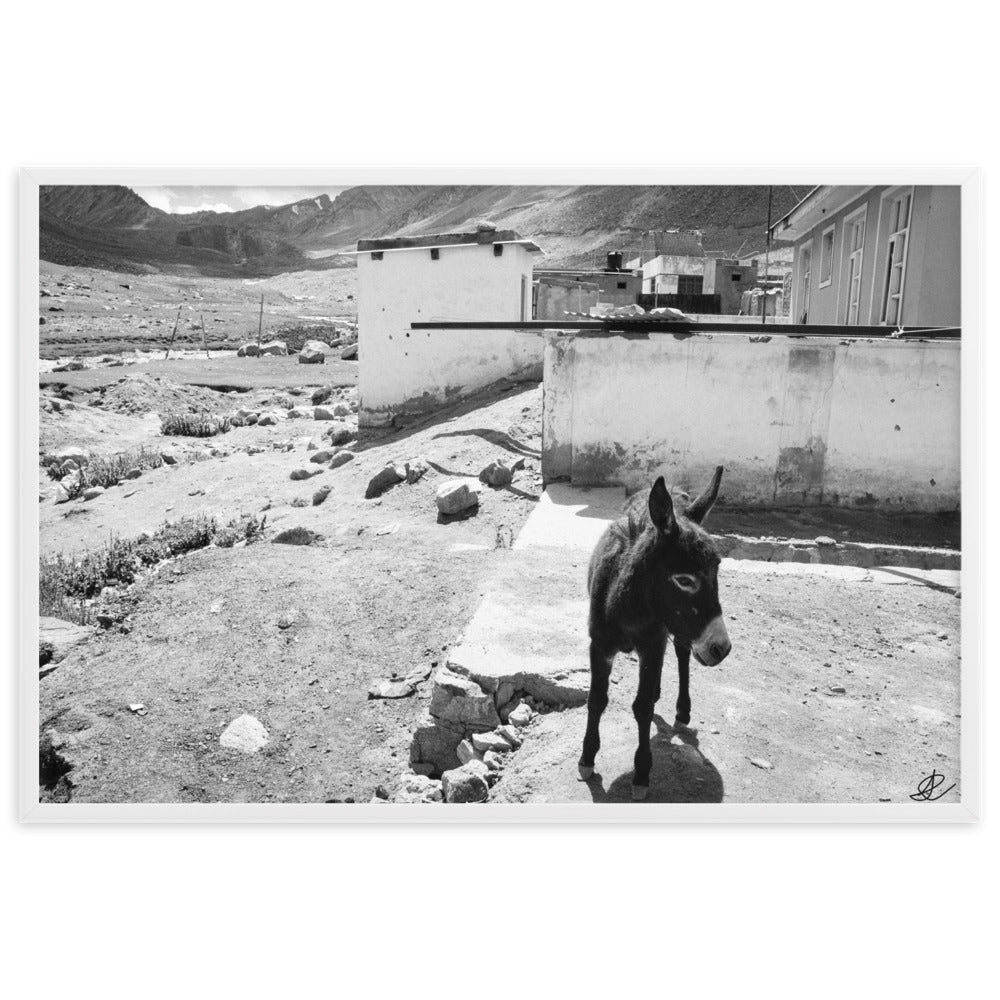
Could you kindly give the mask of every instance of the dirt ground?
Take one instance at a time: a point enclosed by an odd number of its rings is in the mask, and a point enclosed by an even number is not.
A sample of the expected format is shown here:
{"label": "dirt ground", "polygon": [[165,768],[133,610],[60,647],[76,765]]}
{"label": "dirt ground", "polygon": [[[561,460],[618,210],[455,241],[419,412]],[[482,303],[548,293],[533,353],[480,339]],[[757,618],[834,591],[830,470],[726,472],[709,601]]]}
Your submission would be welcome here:
{"label": "dirt ground", "polygon": [[356,318],[355,268],[293,272],[260,279],[222,279],[197,275],[126,275],[92,268],[70,267],[42,261],[40,265],[39,335],[41,359],[66,359],[135,350],[166,349],[180,307],[180,318],[175,344],[180,348],[202,345],[202,317],[211,349],[257,337],[261,294],[264,298],[263,330],[265,337],[285,323],[306,322],[353,323]]}
{"label": "dirt ground", "polygon": [[[292,470],[309,466],[306,442],[329,425],[325,421],[282,419],[278,426],[237,428],[216,438],[192,440],[185,448],[219,455],[151,470],[89,502],[39,502],[42,553],[80,552],[116,533],[128,538],[182,516],[206,512],[224,520],[242,513],[266,513],[269,528],[308,527],[324,537],[309,548],[261,542],[246,548],[201,550],[172,561],[137,586],[127,632],[101,631],[41,679],[41,722],[63,744],[62,755],[72,766],[71,778],[44,794],[86,801],[367,801],[380,783],[388,785],[407,767],[410,737],[430,695],[426,681],[410,699],[367,700],[370,683],[441,662],[476,608],[497,544],[517,533],[539,494],[540,386],[506,386],[402,430],[361,436],[354,461],[301,482],[289,479]],[[81,428],[100,439],[94,425],[107,420],[107,441],[164,444],[156,418],[109,413],[78,403],[69,412],[43,413],[43,439],[50,448],[79,441]],[[433,493],[445,478],[477,474],[493,458],[525,457],[527,463],[510,488],[485,489],[476,515],[439,524]],[[246,712],[262,720],[271,739],[262,753],[248,757],[219,747],[218,736],[229,722]],[[414,485],[400,484],[376,500],[363,499],[367,481],[390,460],[403,461],[425,455],[431,471]],[[291,506],[294,499],[308,500],[321,484],[333,488],[322,506]],[[239,403],[258,402],[284,390],[241,392]],[[357,390],[343,387],[333,399],[350,400]],[[297,621],[286,629],[277,623],[289,611]],[[307,371],[315,382],[323,381],[319,365]],[[54,485],[40,472],[42,493]],[[145,715],[133,713],[129,704],[145,705]]]}

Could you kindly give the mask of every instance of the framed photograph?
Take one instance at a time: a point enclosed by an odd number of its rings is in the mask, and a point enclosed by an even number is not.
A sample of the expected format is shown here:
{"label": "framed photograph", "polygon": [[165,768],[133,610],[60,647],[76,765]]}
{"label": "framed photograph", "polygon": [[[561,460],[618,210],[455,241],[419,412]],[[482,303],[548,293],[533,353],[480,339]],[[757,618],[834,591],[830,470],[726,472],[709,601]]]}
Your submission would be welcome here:
{"label": "framed photograph", "polygon": [[981,226],[978,170],[908,167],[801,169],[415,169],[24,168],[20,182],[20,817],[28,822],[970,822],[980,815]]}

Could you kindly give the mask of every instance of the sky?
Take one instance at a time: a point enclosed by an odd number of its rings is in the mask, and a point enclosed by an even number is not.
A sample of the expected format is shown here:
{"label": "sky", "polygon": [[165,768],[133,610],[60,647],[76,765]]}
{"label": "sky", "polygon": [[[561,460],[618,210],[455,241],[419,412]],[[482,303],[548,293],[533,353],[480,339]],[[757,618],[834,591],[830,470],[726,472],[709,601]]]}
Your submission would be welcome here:
{"label": "sky", "polygon": [[278,205],[287,204],[324,193],[333,198],[344,189],[339,187],[246,187],[224,186],[182,186],[134,187],[132,189],[151,206],[172,213],[186,213],[208,210],[221,212],[236,211],[261,205]]}

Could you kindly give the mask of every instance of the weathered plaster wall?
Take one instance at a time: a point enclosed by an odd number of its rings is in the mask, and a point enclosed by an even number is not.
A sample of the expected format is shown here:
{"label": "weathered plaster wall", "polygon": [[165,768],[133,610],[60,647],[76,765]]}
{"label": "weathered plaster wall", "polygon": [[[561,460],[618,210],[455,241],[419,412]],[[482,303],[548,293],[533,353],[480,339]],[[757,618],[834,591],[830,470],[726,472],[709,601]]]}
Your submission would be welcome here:
{"label": "weathered plaster wall", "polygon": [[775,337],[764,343],[743,335],[633,335],[602,337],[582,335],[550,337],[545,350],[543,437],[543,474],[546,480],[569,479],[576,485],[642,487],[660,475],[681,490],[700,490],[718,463],[726,467],[722,493],[725,501],[750,505],[787,506],[818,504],[891,506],[907,510],[951,510],[959,504],[959,346],[958,342],[867,341],[843,343],[824,338]]}
{"label": "weathered plaster wall", "polygon": [[597,306],[600,288],[596,282],[582,280],[552,279],[538,279],[536,319],[565,320],[567,312],[587,314],[591,307]]}
{"label": "weathered plaster wall", "polygon": [[513,331],[468,331],[410,330],[410,322],[439,320],[516,321],[530,319],[532,256],[521,247],[507,243],[501,257],[488,245],[442,247],[435,261],[427,249],[385,251],[381,260],[374,260],[369,252],[358,255],[359,385],[359,424],[373,427],[390,421],[395,414],[426,412],[504,377],[540,377],[543,344],[537,335]]}

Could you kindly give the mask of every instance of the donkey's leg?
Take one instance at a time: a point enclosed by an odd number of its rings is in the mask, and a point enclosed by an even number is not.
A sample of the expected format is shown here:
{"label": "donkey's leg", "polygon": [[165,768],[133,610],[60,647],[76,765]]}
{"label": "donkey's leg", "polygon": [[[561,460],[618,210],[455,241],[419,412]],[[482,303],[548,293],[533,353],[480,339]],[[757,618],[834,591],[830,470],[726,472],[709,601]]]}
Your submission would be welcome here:
{"label": "donkey's leg", "polygon": [[590,689],[588,699],[588,715],[582,753],[579,762],[579,772],[582,779],[587,780],[593,775],[595,759],[600,746],[599,726],[601,717],[608,703],[608,685],[615,652],[602,649],[591,639],[590,648]]}
{"label": "donkey's leg", "polygon": [[689,647],[680,643],[675,640],[674,647],[678,665],[678,694],[677,698],[675,724],[686,726],[690,723],[691,704],[689,690],[689,667],[691,651]]}
{"label": "donkey's leg", "polygon": [[632,784],[632,796],[635,801],[645,799],[649,787],[652,758],[650,746],[650,729],[653,718],[655,705],[659,692],[662,667],[666,643],[666,636],[657,636],[639,645],[640,674],[637,694],[632,706],[638,729],[638,746],[634,759],[634,772]]}

